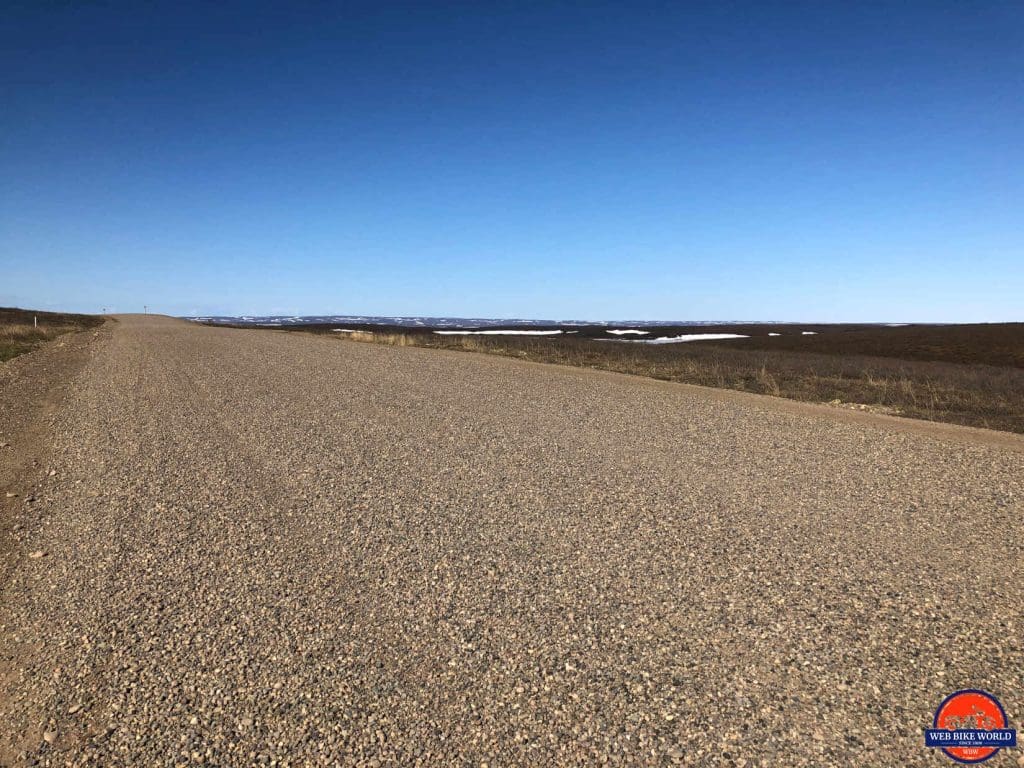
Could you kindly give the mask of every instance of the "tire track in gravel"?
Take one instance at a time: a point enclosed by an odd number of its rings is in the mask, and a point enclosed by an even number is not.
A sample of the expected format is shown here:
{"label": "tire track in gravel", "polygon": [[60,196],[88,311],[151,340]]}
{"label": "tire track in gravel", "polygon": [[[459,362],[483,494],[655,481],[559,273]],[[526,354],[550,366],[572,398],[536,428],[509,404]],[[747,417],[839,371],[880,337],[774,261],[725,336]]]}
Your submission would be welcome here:
{"label": "tire track in gravel", "polygon": [[[21,735],[21,761],[52,765],[307,764],[379,765],[764,764],[927,764],[920,733],[943,695],[965,685],[990,688],[1019,719],[1024,653],[1020,645],[1024,455],[958,433],[958,441],[781,407],[761,398],[745,403],[628,378],[525,365],[502,359],[291,335],[207,328],[151,317],[125,319],[82,378],[75,401],[65,412],[55,459],[62,469],[41,501],[46,519],[38,538],[49,557],[23,564],[23,577],[3,594],[2,632],[40,646],[0,724]],[[52,744],[39,741],[32,718],[56,735]]]}

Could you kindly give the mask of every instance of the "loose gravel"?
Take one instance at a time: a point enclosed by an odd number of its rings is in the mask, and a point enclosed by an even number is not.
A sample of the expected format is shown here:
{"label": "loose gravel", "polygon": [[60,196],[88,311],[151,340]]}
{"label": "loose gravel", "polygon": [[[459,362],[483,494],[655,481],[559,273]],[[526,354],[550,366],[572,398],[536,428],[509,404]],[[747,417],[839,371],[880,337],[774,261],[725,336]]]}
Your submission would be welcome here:
{"label": "loose gravel", "polygon": [[81,371],[53,429],[53,450],[31,510],[37,521],[0,602],[0,752],[11,765],[178,766],[437,765],[934,765],[944,761],[922,745],[935,706],[958,687],[984,688],[998,695],[1017,727],[1024,712],[1024,523],[1024,443],[952,427],[932,434],[882,418],[753,398],[719,397],[696,388],[469,354],[351,343],[334,338],[202,327],[153,316],[122,318]]}

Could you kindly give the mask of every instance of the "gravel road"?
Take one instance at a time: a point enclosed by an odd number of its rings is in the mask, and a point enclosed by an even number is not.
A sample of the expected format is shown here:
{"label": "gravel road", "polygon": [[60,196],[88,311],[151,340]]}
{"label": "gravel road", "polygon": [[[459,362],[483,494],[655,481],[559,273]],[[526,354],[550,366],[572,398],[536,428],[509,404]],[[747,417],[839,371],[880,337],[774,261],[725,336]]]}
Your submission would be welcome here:
{"label": "gravel road", "polygon": [[425,765],[952,765],[922,745],[939,701],[959,687],[985,688],[1000,697],[1014,726],[1024,717],[1024,440],[981,431],[925,425],[584,370],[543,366],[483,355],[363,344],[310,335],[200,327],[161,317],[126,316],[101,330],[52,426],[52,451],[26,515],[35,521],[0,601],[0,762],[12,765]]}

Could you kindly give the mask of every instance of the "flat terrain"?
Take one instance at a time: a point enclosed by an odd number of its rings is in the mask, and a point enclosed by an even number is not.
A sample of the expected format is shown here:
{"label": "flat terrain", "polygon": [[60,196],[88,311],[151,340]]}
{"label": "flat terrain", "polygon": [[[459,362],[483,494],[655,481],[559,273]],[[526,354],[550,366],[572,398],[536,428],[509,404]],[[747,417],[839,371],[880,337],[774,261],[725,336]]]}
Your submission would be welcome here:
{"label": "flat terrain", "polygon": [[[514,326],[487,325],[488,330],[557,330],[562,332],[561,341],[608,340],[620,341],[669,338],[685,334],[739,334],[750,338],[698,341],[662,347],[663,351],[685,352],[699,347],[718,346],[731,349],[793,352],[855,357],[893,358],[899,360],[1024,368],[1024,323],[938,324],[871,324],[747,323],[672,325],[631,324],[627,323],[580,325],[517,322]],[[277,329],[335,334],[337,327],[371,332],[431,336],[436,329],[470,328],[475,326],[417,326],[342,321],[330,323],[290,323],[283,321],[274,324]],[[268,327],[256,322],[238,324],[234,327]],[[643,330],[643,334],[615,334],[624,329]]]}
{"label": "flat terrain", "polygon": [[88,315],[47,312],[0,307],[0,363],[36,348],[41,344],[66,333],[98,327],[104,320],[100,317]]}
{"label": "flat terrain", "polygon": [[[526,328],[560,332],[549,336],[437,335],[429,327],[387,326],[342,322],[340,327],[356,333],[337,332],[338,324],[280,324],[280,330],[322,333],[346,339],[489,353],[542,362],[622,372],[676,382],[717,387],[921,419],[1024,433],[1024,323],[889,326],[879,325],[765,324],[630,326],[515,325],[519,333]],[[750,337],[649,345],[642,340],[723,333]]]}
{"label": "flat terrain", "polygon": [[[104,327],[67,367],[66,398],[45,429],[50,446],[32,478],[34,501],[13,507],[20,526],[0,604],[0,762],[13,765],[727,765],[937,765],[945,761],[922,746],[935,706],[958,687],[995,692],[1018,728],[1024,713],[1024,443],[1019,436],[900,419],[615,374],[438,350],[340,342],[319,336],[205,327],[158,317],[125,317]],[[12,363],[54,360],[68,351],[51,345]],[[7,383],[0,397],[22,396]]]}

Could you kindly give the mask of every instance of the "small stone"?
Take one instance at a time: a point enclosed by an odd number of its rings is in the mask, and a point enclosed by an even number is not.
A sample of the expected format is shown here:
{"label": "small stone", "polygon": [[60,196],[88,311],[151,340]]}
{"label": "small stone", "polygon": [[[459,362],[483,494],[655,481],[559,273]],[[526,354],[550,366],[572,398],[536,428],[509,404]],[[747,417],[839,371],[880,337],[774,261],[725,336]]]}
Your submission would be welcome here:
{"label": "small stone", "polygon": [[19,495],[18,494],[13,492],[7,492],[6,494],[6,498],[15,498]]}
{"label": "small stone", "polygon": [[37,550],[29,553],[29,558],[34,559],[38,559],[46,556],[46,552],[41,550]]}
{"label": "small stone", "polygon": [[56,740],[57,736],[57,732],[53,730],[43,732],[43,739],[46,743],[51,744]]}
{"label": "small stone", "polygon": [[245,717],[240,720],[240,724],[244,727],[251,727],[254,722],[253,718],[249,717]]}
{"label": "small stone", "polygon": [[81,705],[79,704],[74,704],[68,709],[68,713],[70,714],[74,714],[80,711],[81,709]]}
{"label": "small stone", "polygon": [[51,476],[51,477],[56,475],[57,473],[58,472],[54,469],[50,469],[48,474]]}

